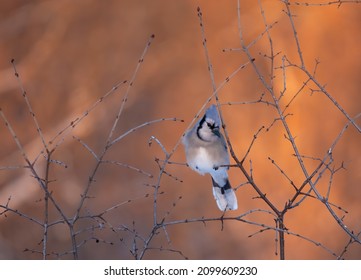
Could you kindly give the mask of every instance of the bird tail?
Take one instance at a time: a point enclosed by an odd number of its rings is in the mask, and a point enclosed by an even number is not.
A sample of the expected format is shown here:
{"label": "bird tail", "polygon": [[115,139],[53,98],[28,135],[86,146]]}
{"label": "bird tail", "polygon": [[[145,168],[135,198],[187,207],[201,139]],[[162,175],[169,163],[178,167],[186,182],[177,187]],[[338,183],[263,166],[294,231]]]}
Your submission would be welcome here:
{"label": "bird tail", "polygon": [[218,208],[222,211],[231,210],[237,210],[238,207],[237,198],[234,191],[231,186],[227,178],[226,184],[222,187],[221,187],[215,182],[213,178],[212,177],[213,189],[213,194],[215,199],[217,203]]}

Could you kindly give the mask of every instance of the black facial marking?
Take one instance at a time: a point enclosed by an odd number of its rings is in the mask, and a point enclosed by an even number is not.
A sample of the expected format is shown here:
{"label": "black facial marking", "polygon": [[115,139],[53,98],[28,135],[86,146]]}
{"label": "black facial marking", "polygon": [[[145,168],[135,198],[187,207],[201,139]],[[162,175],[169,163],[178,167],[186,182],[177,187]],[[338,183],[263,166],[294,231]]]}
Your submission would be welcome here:
{"label": "black facial marking", "polygon": [[206,118],[205,114],[199,123],[198,127],[197,128],[197,132],[196,130],[197,135],[200,140],[205,141],[201,136],[199,132],[203,125],[206,119]]}
{"label": "black facial marking", "polygon": [[206,116],[204,115],[202,119],[201,119],[199,123],[198,130],[201,128],[206,120]]}
{"label": "black facial marking", "polygon": [[228,179],[227,179],[226,183],[223,187],[224,191],[225,190],[231,189],[231,186]]}

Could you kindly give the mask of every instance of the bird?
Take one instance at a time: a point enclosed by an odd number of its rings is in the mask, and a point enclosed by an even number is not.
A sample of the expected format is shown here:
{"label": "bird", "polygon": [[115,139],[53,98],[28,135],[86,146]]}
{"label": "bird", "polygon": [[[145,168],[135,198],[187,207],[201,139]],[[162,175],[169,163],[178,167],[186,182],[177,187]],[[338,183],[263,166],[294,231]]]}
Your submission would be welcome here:
{"label": "bird", "polygon": [[210,174],[212,179],[212,188],[214,197],[218,207],[221,211],[232,210],[236,210],[238,206],[236,194],[230,184],[228,177],[228,172],[230,161],[227,145],[225,139],[220,130],[221,122],[216,105],[211,105],[206,111],[203,117],[190,129],[185,134],[182,140],[185,150],[187,165],[192,169],[202,175]]}

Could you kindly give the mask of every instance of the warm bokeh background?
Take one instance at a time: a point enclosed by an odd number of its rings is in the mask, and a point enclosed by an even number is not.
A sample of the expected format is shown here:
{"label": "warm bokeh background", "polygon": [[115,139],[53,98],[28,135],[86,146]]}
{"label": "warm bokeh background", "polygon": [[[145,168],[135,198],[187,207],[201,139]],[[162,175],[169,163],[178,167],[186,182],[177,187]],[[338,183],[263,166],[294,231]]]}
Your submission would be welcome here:
{"label": "warm bokeh background", "polygon": [[[37,156],[42,146],[19,89],[10,60],[14,58],[23,83],[45,136],[48,140],[71,121],[80,115],[118,82],[130,79],[142,51],[150,35],[156,35],[137,77],[116,131],[116,136],[139,124],[162,117],[178,117],[186,122],[164,122],[149,126],[130,135],[111,149],[107,157],[139,168],[154,175],[151,179],[133,170],[104,164],[99,170],[84,212],[96,213],[123,201],[140,197],[154,190],[149,185],[156,183],[159,170],[154,157],[165,157],[157,145],[148,146],[148,138],[156,136],[168,151],[172,149],[212,91],[196,9],[202,7],[210,54],[218,85],[248,58],[241,52],[221,52],[225,48],[239,48],[236,1],[142,1],[138,0],[110,1],[83,0],[39,1],[0,1],[0,105],[30,157]],[[312,69],[317,58],[320,62],[316,77],[351,116],[361,112],[360,78],[361,68],[361,5],[346,5],[317,7],[292,6],[306,66]],[[190,259],[275,259],[275,232],[267,231],[248,237],[261,228],[238,222],[225,222],[223,232],[219,222],[184,224],[169,227],[155,238],[149,247],[179,250]],[[51,185],[54,195],[70,217],[79,205],[80,196],[95,165],[94,159],[71,135],[79,137],[97,153],[102,151],[125,90],[119,90],[103,102],[75,129],[68,136],[54,154],[55,158],[67,164],[68,169],[55,164],[50,177],[57,180]],[[288,112],[294,114],[287,119],[302,154],[317,158],[323,157],[347,120],[324,95],[306,88],[297,98]],[[255,180],[275,205],[281,208],[293,194],[292,187],[268,159],[273,158],[296,184],[302,183],[304,179],[280,124],[276,123],[268,133],[261,133],[250,154]],[[201,217],[220,217],[211,192],[210,178],[197,175],[183,165],[169,165],[167,171],[180,180],[164,176],[161,182],[162,194],[159,201],[159,217],[172,210],[165,220],[170,221]],[[346,168],[335,174],[332,183],[331,200],[349,212],[343,220],[355,232],[361,231],[361,172],[360,133],[350,126],[334,151],[335,169],[343,162]],[[286,215],[286,225],[288,229],[320,243],[340,255],[349,239],[319,201],[308,199],[303,205]],[[269,126],[277,115],[272,107],[262,104],[223,106],[224,117],[236,153],[242,158],[254,134],[262,125]],[[24,259],[41,258],[39,254],[23,252],[25,248],[41,250],[42,229],[33,223],[9,213],[0,217],[0,259]],[[35,180],[23,169],[13,170],[0,170],[0,204],[4,205],[11,195],[10,206],[38,219],[43,219],[42,193]],[[115,233],[106,229],[93,233],[95,237],[115,244],[96,243],[89,234],[78,237],[89,241],[80,249],[80,259],[131,259],[132,234],[128,232]],[[281,1],[262,1],[268,22],[278,22],[271,30],[275,52],[281,52],[275,61],[279,67],[283,54],[298,64],[297,51],[289,21]],[[145,238],[149,234],[153,220],[152,196],[138,199],[107,214],[107,220],[115,227],[127,226]],[[239,102],[257,100],[264,90],[251,66],[241,71],[220,92],[221,102]],[[286,259],[330,259],[335,257],[318,246],[299,238],[286,235]],[[247,42],[254,40],[265,28],[257,1],[242,1],[241,17],[244,36]],[[0,166],[24,165],[21,155],[4,124],[0,125]],[[253,199],[256,194],[249,185],[237,190],[239,209],[230,215],[240,214],[252,209],[269,209],[261,200]],[[49,236],[49,252],[64,252],[70,249],[67,228],[60,225],[51,229]],[[264,55],[269,53],[268,41],[265,36],[251,50],[258,67],[267,76],[269,64]],[[287,73],[287,91],[284,99],[289,100],[306,79],[301,73],[290,69]],[[182,258],[178,253],[155,249],[147,251],[145,258],[165,259]],[[256,214],[246,217],[252,221],[274,226],[273,218],[265,214]],[[350,259],[361,259],[361,247],[354,243],[342,257]],[[231,169],[230,180],[235,187],[246,180],[239,170]],[[178,146],[171,161],[185,163],[183,148]],[[325,195],[329,181],[329,173],[325,172],[319,190]],[[278,70],[275,86],[277,93],[283,89],[282,72]],[[317,162],[304,159],[311,174]],[[79,224],[79,230],[90,225]],[[39,160],[38,170],[44,167]]]}

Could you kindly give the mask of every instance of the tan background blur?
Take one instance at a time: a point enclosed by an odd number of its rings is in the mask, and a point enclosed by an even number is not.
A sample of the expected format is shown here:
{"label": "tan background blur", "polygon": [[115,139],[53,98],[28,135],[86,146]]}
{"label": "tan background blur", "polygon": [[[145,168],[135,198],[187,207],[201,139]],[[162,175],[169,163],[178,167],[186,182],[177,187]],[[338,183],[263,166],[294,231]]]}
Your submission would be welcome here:
{"label": "tan background blur", "polygon": [[[130,135],[111,149],[107,157],[139,168],[155,176],[151,178],[125,168],[103,164],[96,177],[97,181],[92,187],[84,213],[96,213],[128,199],[136,200],[107,214],[107,220],[115,227],[127,226],[145,238],[151,229],[153,216],[153,197],[134,199],[154,191],[149,185],[156,183],[159,170],[154,158],[163,158],[164,154],[156,144],[148,147],[148,138],[156,136],[168,151],[172,149],[212,91],[196,9],[202,7],[210,55],[218,85],[248,58],[241,52],[221,52],[225,48],[239,48],[236,1],[98,1],[94,0],[64,1],[1,1],[0,6],[0,105],[30,157],[36,156],[41,149],[41,143],[16,81],[10,60],[14,58],[31,103],[47,140],[81,114],[118,82],[130,79],[149,36],[154,33],[155,37],[130,93],[126,107],[116,131],[116,136],[139,124],[159,118],[178,117],[186,122],[164,122],[149,126]],[[352,117],[361,112],[360,78],[361,68],[361,4],[318,7],[291,6],[307,67],[313,69],[316,57],[321,62],[316,77]],[[275,232],[267,231],[249,237],[261,228],[238,222],[225,222],[223,231],[219,222],[184,224],[167,227],[167,233],[161,231],[148,247],[172,249],[191,259],[276,259]],[[94,159],[71,135],[79,137],[97,153],[102,151],[124,93],[121,89],[101,103],[65,140],[53,156],[68,165],[67,169],[55,164],[50,176],[57,181],[51,185],[54,195],[69,217],[73,214],[80,200],[80,196],[95,165]],[[319,92],[310,93],[307,87],[289,109],[289,124],[303,155],[321,159],[348,120]],[[255,180],[276,206],[281,208],[293,194],[292,187],[267,158],[273,158],[297,185],[304,180],[280,123],[276,123],[270,132],[261,134],[250,154]],[[164,176],[161,183],[159,206],[159,217],[170,211],[166,221],[220,216],[211,192],[209,176],[202,177],[182,165],[168,165],[167,171],[180,180]],[[336,169],[343,161],[347,170],[337,172],[332,181],[331,201],[350,212],[344,218],[345,224],[357,233],[361,230],[361,173],[360,134],[351,126],[343,136],[334,153]],[[288,229],[322,244],[337,254],[341,253],[349,239],[319,201],[308,199],[303,205],[286,215],[286,225]],[[224,118],[236,152],[242,159],[256,131],[263,125],[269,126],[277,115],[272,107],[262,104],[223,106]],[[41,250],[42,231],[40,227],[13,214],[0,216],[0,259],[25,259],[42,258],[38,253],[22,252],[26,249]],[[38,219],[43,220],[42,193],[35,180],[24,169],[16,170],[0,170],[0,204],[4,205],[11,195],[10,206]],[[79,236],[79,241],[88,240],[78,251],[81,259],[130,259],[133,239],[132,233],[121,231],[117,233],[105,229]],[[279,67],[282,54],[298,63],[293,33],[281,1],[262,1],[268,23],[277,21],[271,32]],[[255,100],[265,91],[250,66],[238,73],[220,92],[221,102],[239,102]],[[286,259],[331,259],[335,257],[315,244],[293,236],[286,235]],[[242,1],[241,18],[245,39],[249,43],[265,30],[257,1]],[[21,155],[4,124],[0,125],[0,166],[24,165]],[[252,209],[268,209],[249,185],[237,189],[239,209],[230,215],[240,214]],[[49,231],[49,252],[59,253],[70,250],[67,227],[59,225]],[[264,37],[251,49],[258,67],[267,75],[269,63],[263,55],[269,52],[268,40]],[[287,91],[285,99],[289,100],[305,80],[305,76],[291,69],[287,73]],[[183,258],[179,253],[154,248],[146,252],[145,259],[172,259]],[[248,215],[249,220],[274,226],[273,218],[266,214]],[[354,243],[343,256],[348,259],[361,259],[361,247]],[[246,180],[238,169],[230,169],[230,181],[235,187]],[[183,148],[179,145],[171,161],[185,163]],[[326,172],[320,184],[321,193],[326,194],[330,174]],[[278,70],[275,88],[279,91],[283,88],[282,73]],[[318,162],[304,160],[311,173]],[[85,223],[78,225],[78,231],[91,225]],[[137,245],[141,250],[142,242],[137,238]],[[92,237],[107,241],[97,243]]]}

